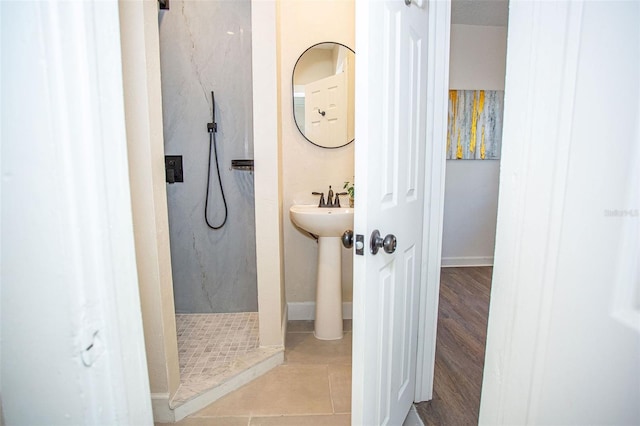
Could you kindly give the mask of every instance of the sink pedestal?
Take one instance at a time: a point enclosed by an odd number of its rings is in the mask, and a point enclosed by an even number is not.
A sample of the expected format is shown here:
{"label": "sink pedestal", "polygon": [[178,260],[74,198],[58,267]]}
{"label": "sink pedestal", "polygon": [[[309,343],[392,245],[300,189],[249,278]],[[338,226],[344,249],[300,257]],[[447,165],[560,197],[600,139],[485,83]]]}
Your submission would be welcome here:
{"label": "sink pedestal", "polygon": [[340,207],[320,208],[316,205],[292,205],[290,209],[291,219],[294,224],[310,233],[318,236],[318,267],[316,289],[316,304],[314,336],[322,340],[334,340],[343,338],[342,306],[341,257],[342,242],[341,237],[345,231],[353,228],[353,221],[354,209]]}
{"label": "sink pedestal", "polygon": [[316,304],[314,330],[315,337],[322,340],[334,340],[343,338],[342,301],[341,264],[341,237],[319,237],[318,242],[318,265],[316,289]]}

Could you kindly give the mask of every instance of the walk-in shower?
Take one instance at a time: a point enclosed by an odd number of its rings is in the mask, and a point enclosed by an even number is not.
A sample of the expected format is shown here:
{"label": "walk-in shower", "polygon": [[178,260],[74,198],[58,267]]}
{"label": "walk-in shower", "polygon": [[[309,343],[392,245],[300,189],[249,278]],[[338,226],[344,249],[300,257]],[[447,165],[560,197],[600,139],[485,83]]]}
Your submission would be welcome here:
{"label": "walk-in shower", "polygon": [[[183,182],[167,185],[170,234],[175,303],[177,313],[217,313],[257,311],[253,174],[249,172],[231,168],[231,159],[253,157],[251,54],[251,12],[249,0],[204,2],[172,0],[170,10],[161,12],[160,23],[160,40],[165,154],[183,156]],[[228,219],[224,227],[212,233],[203,217],[207,179],[210,135],[207,126],[214,114],[217,122],[217,147],[221,178],[228,206]],[[220,224],[224,217],[222,194],[215,182],[215,169],[209,194],[209,223]],[[215,92],[215,111],[211,96],[211,92]]]}
{"label": "walk-in shower", "polygon": [[191,377],[199,381],[212,377],[230,360],[258,348],[255,226],[253,174],[245,159],[242,168],[232,167],[232,160],[253,158],[251,43],[251,0],[209,1],[171,0],[169,10],[160,12],[159,19],[165,155],[182,156],[183,181],[167,185],[167,194],[174,293],[180,362],[181,380]]}

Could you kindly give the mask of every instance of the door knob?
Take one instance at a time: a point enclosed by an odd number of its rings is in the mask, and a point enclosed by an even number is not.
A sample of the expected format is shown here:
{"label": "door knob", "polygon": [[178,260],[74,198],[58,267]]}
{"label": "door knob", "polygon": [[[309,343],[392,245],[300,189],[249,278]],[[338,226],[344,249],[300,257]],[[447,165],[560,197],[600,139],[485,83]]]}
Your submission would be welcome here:
{"label": "door knob", "polygon": [[383,239],[378,230],[374,230],[371,235],[370,244],[370,251],[373,255],[377,254],[379,248],[383,248],[385,252],[390,254],[394,252],[397,245],[397,241],[396,237],[392,234],[387,234]]}
{"label": "door knob", "polygon": [[353,232],[352,230],[348,230],[343,233],[343,234],[341,238],[342,243],[344,247],[348,249],[352,247],[354,238]]}

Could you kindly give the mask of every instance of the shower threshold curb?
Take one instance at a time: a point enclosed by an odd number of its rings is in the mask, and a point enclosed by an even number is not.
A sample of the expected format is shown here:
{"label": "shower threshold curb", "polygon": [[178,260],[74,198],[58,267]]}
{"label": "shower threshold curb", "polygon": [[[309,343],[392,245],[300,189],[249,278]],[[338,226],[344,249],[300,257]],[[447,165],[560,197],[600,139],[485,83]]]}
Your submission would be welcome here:
{"label": "shower threshold curb", "polygon": [[181,383],[174,397],[170,403],[170,408],[173,412],[175,421],[178,421],[200,410],[219,399],[271,370],[284,362],[284,347],[261,347],[235,360],[228,365],[221,367],[214,374],[195,382],[189,382]]}

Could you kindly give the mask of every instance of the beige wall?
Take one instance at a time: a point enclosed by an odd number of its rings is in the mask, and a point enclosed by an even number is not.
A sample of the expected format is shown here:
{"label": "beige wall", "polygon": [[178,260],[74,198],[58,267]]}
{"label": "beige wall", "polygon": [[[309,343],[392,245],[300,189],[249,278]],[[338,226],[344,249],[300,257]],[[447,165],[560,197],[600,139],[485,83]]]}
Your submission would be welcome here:
{"label": "beige wall", "polygon": [[305,53],[304,57],[300,61],[296,63],[296,85],[304,85],[335,74],[334,58],[331,50],[325,50],[315,49]]}
{"label": "beige wall", "polygon": [[164,178],[164,149],[163,144],[157,6],[155,2],[136,2],[120,1],[121,36],[126,124],[136,256],[149,376],[152,398],[168,401],[176,391],[180,383],[170,257],[166,194]]}
{"label": "beige wall", "polygon": [[254,179],[255,194],[256,252],[260,342],[261,346],[283,346],[286,323],[284,285],[284,266],[282,232],[282,147],[280,141],[280,116],[278,72],[279,68],[277,33],[277,1],[253,0],[252,5],[252,40],[254,160],[255,164]]}
{"label": "beige wall", "polygon": [[[311,195],[311,191],[327,192],[330,184],[336,192],[341,192],[344,180],[354,181],[354,143],[339,149],[322,149],[308,142],[299,132],[293,119],[291,78],[294,66],[300,54],[313,44],[330,41],[341,43],[355,50],[355,9],[353,0],[322,1],[312,0],[303,1],[281,0],[279,4],[280,73],[281,133],[283,178],[283,224],[286,298],[288,302],[315,302],[315,291],[317,248],[316,241],[292,225],[288,213],[290,206],[297,203],[310,204],[317,202],[317,197]],[[352,251],[343,249],[343,301],[352,301]]]}

